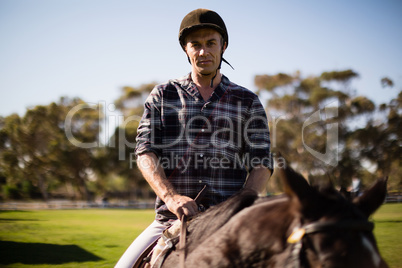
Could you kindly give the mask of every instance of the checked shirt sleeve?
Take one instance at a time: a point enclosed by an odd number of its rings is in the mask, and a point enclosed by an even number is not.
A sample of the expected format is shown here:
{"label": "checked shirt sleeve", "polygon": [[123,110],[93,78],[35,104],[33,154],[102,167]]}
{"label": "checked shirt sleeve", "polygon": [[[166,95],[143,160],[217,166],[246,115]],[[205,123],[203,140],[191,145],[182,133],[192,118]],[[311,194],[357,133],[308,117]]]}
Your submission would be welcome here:
{"label": "checked shirt sleeve", "polygon": [[250,109],[250,116],[247,121],[245,127],[245,151],[248,156],[248,166],[250,170],[259,165],[262,165],[268,168],[273,172],[273,158],[270,149],[271,145],[269,128],[266,114],[262,105],[258,98],[255,98],[252,105]]}
{"label": "checked shirt sleeve", "polygon": [[138,128],[137,133],[135,153],[136,157],[142,154],[147,152],[151,152],[155,153],[159,158],[161,154],[161,149],[156,146],[156,144],[160,144],[161,138],[161,105],[161,91],[156,86],[150,94],[147,99],[144,105],[144,112]]}

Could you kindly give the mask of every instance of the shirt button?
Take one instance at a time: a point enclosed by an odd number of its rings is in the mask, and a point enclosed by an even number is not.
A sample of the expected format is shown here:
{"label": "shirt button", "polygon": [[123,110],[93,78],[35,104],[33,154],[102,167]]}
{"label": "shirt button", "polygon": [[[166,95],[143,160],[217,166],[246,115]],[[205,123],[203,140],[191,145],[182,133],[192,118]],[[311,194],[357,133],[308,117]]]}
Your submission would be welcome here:
{"label": "shirt button", "polygon": [[203,157],[205,155],[201,154],[200,153],[200,157]]}
{"label": "shirt button", "polygon": [[202,183],[202,180],[199,180],[199,183]]}
{"label": "shirt button", "polygon": [[200,131],[204,132],[206,130],[203,129]]}

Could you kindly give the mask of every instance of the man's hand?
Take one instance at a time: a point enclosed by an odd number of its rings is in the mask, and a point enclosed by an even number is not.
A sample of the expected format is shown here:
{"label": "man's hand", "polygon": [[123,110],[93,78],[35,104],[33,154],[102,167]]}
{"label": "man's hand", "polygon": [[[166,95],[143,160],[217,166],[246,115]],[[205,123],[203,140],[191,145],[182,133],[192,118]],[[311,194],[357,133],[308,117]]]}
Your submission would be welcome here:
{"label": "man's hand", "polygon": [[139,156],[137,160],[138,166],[144,177],[155,192],[165,203],[168,209],[173,213],[180,219],[184,215],[188,217],[196,215],[198,212],[198,206],[192,198],[178,194],[172,185],[166,177],[163,168],[159,164],[157,156],[153,153],[144,153]]}
{"label": "man's hand", "polygon": [[167,198],[165,202],[166,205],[168,209],[178,217],[178,219],[181,219],[182,215],[184,215],[188,217],[196,215],[198,212],[198,206],[195,201],[191,198],[186,196],[180,195],[176,194],[178,195],[174,195],[170,198]]}

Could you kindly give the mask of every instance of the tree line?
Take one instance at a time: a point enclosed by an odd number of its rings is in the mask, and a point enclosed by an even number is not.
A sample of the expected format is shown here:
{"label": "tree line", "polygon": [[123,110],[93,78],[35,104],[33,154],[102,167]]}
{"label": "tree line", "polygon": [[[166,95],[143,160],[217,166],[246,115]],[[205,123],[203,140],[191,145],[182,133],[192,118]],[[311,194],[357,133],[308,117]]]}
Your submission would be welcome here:
{"label": "tree line", "polygon": [[[119,98],[113,103],[123,119],[107,141],[101,141],[100,134],[104,131],[102,122],[107,119],[102,104],[90,104],[78,98],[62,97],[56,102],[27,109],[24,115],[13,114],[0,118],[0,198],[5,199],[38,199],[64,198],[90,200],[104,197],[134,199],[152,197],[152,192],[132,161],[132,156],[138,124],[143,111],[143,102],[156,83],[150,83],[136,87],[124,87]],[[352,82],[359,74],[352,70],[342,71],[324,72],[320,75],[304,77],[298,72],[293,74],[257,75],[254,80],[257,92],[267,110],[271,133],[271,148],[276,157],[284,156],[290,164],[303,173],[313,183],[330,180],[339,187],[348,187],[353,177],[359,177],[366,186],[378,177],[389,176],[389,191],[402,191],[401,138],[402,90],[389,103],[377,104],[365,96],[358,95],[351,86]],[[270,192],[281,191],[281,186],[274,173],[266,189]],[[393,80],[385,77],[378,84],[379,90],[394,90]]]}

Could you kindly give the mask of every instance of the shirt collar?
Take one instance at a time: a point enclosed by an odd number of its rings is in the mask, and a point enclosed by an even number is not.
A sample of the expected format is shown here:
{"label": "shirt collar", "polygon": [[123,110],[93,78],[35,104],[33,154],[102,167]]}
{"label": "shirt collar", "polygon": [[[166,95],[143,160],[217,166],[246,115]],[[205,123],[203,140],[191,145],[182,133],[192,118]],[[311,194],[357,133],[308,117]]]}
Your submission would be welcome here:
{"label": "shirt collar", "polygon": [[[202,98],[196,86],[192,80],[191,76],[191,72],[189,74],[183,77],[176,80],[176,81],[180,86],[183,89],[190,94],[190,95],[199,99],[203,99]],[[223,74],[219,85],[217,87],[212,94],[211,101],[219,100],[229,89],[230,80],[225,76]]]}

